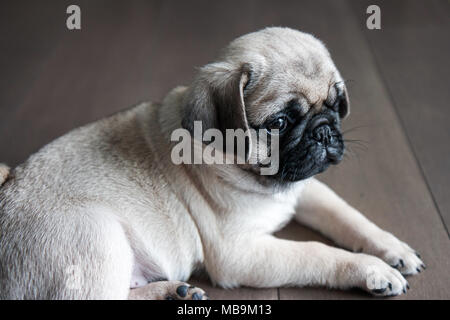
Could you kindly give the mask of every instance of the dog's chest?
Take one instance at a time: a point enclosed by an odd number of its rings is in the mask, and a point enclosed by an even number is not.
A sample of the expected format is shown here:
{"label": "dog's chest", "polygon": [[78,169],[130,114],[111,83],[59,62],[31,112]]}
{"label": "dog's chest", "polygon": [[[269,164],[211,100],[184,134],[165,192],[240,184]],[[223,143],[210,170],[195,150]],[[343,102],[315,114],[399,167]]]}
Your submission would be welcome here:
{"label": "dog's chest", "polygon": [[232,224],[243,231],[259,233],[272,233],[277,231],[287,224],[291,219],[295,212],[295,206],[300,195],[303,185],[299,185],[287,192],[280,193],[269,196],[254,197],[250,197],[247,199],[243,199],[242,203],[233,215],[233,218],[226,222]]}

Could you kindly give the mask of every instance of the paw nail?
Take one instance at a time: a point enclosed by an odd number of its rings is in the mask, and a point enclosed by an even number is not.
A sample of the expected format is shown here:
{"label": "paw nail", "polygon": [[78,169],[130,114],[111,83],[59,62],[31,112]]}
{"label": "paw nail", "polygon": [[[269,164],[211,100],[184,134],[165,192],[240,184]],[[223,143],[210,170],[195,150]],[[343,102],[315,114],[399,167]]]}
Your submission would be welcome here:
{"label": "paw nail", "polygon": [[426,265],[423,264],[420,266],[424,269],[426,269]]}
{"label": "paw nail", "polygon": [[202,296],[203,298],[202,294],[196,293],[195,293],[192,295],[192,299],[195,300],[202,300]]}
{"label": "paw nail", "polygon": [[399,261],[399,262],[402,268],[403,266],[404,268],[404,262],[401,258]]}
{"label": "paw nail", "polygon": [[388,285],[390,290],[392,290],[392,284],[390,282]]}
{"label": "paw nail", "polygon": [[416,271],[419,273],[422,271],[418,268],[416,268]]}
{"label": "paw nail", "polygon": [[417,252],[415,252],[416,256],[420,259],[421,259],[421,255]]}
{"label": "paw nail", "polygon": [[410,287],[409,284],[406,284],[406,287],[409,291]]}
{"label": "paw nail", "polygon": [[386,288],[382,288],[380,289],[374,289],[371,291],[377,294],[380,294],[384,292],[385,292]]}
{"label": "paw nail", "polygon": [[403,289],[403,293],[406,293],[406,289],[404,287]]}
{"label": "paw nail", "polygon": [[182,297],[186,297],[188,290],[188,286],[184,285],[180,286],[179,286],[176,291],[179,296]]}

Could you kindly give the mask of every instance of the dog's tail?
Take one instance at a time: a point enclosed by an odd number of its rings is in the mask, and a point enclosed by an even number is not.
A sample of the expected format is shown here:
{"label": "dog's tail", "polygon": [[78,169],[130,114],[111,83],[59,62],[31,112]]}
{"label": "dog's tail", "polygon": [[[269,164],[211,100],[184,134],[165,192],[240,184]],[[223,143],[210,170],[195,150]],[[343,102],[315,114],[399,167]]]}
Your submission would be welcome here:
{"label": "dog's tail", "polygon": [[7,166],[7,165],[0,163],[0,188],[7,179],[9,175],[10,171],[10,167]]}

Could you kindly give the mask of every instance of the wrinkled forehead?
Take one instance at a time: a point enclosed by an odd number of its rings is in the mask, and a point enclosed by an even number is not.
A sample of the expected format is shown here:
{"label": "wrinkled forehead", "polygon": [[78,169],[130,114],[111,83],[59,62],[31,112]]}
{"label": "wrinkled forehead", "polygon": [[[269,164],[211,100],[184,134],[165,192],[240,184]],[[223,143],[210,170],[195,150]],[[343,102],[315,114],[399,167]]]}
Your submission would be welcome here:
{"label": "wrinkled forehead", "polygon": [[253,118],[253,112],[257,118],[262,119],[285,108],[287,103],[292,100],[297,100],[302,107],[302,112],[306,113],[312,107],[320,111],[324,101],[333,100],[336,93],[335,84],[341,81],[340,76],[331,60],[329,56],[317,54],[309,54],[287,58],[268,60],[264,68],[261,68],[258,75],[255,75],[255,81],[247,97],[248,107],[247,111],[249,116]]}
{"label": "wrinkled forehead", "polygon": [[296,95],[305,100],[310,104],[315,104],[327,98],[329,94],[330,88],[338,79],[338,74],[335,67],[329,58],[325,55],[313,54],[302,56],[299,55],[291,59],[285,59],[269,61],[267,65],[261,73],[260,84],[260,94],[264,94],[265,90],[269,95],[271,91],[277,91],[279,95]]}

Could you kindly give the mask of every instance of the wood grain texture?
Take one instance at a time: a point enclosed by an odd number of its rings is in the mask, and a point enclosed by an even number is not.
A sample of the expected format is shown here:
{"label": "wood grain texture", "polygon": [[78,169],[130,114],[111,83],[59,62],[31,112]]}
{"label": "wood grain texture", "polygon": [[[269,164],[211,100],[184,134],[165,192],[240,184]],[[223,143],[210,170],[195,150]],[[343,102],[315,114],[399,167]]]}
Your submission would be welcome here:
{"label": "wood grain texture", "polygon": [[[412,288],[402,299],[450,298],[450,282],[447,273],[450,268],[450,243],[433,199],[434,195],[442,214],[448,207],[448,149],[445,127],[450,111],[444,104],[448,98],[444,67],[448,65],[432,40],[431,33],[443,37],[443,31],[436,30],[434,20],[445,21],[443,2],[432,2],[441,15],[423,9],[425,30],[415,30],[413,22],[416,16],[408,11],[397,20],[387,17],[383,26],[393,33],[364,36],[366,9],[354,3],[328,0],[310,1],[289,0],[283,1],[188,1],[76,1],[82,8],[82,31],[65,30],[65,7],[72,2],[55,0],[41,2],[3,1],[0,13],[0,65],[2,72],[0,79],[0,160],[16,166],[41,146],[72,128],[105,116],[143,100],[160,100],[174,86],[190,83],[197,67],[213,60],[219,50],[236,36],[271,25],[288,26],[312,33],[325,42],[349,87],[352,104],[350,117],[344,124],[345,129],[363,126],[347,134],[347,138],[364,140],[364,146],[350,145],[349,157],[340,165],[319,176],[348,201],[384,229],[392,232],[421,252],[428,269],[418,276],[408,279]],[[289,299],[365,299],[371,297],[357,290],[343,292],[316,288],[289,288],[260,290],[247,288],[224,290],[212,287],[207,279],[196,277],[190,282],[205,289],[213,299]],[[291,224],[277,236],[297,240],[315,240],[334,245],[315,232],[295,224]],[[417,34],[427,45],[421,48],[410,34]],[[431,95],[437,96],[432,105],[421,99]],[[423,96],[413,102],[410,90]],[[430,58],[427,64],[415,63],[424,57]],[[421,80],[410,79],[416,74],[424,75]],[[428,112],[423,112],[419,105],[428,105]],[[437,138],[436,147],[426,142]],[[421,126],[414,123],[415,117],[421,120]],[[433,75],[442,80],[435,84]],[[421,167],[427,180],[422,179]]]}
{"label": "wood grain texture", "polygon": [[[35,29],[37,39],[31,44],[38,47],[40,41],[56,44],[41,63],[40,71],[31,85],[16,84],[21,90],[20,96],[16,96],[18,103],[11,104],[11,109],[0,128],[0,137],[3,150],[8,150],[1,159],[11,165],[15,165],[25,160],[28,155],[43,145],[71,129],[128,107],[137,102],[148,99],[148,78],[151,71],[149,64],[161,1],[135,1],[128,3],[116,1],[101,1],[82,1],[78,3],[82,9],[82,29],[77,31],[67,31],[65,23],[65,11],[70,1],[51,1],[45,6],[36,2],[30,2],[25,11],[38,11],[51,16],[56,15],[57,19],[50,19],[47,28],[62,30],[62,32],[47,34],[45,28],[41,30],[41,21],[23,21],[22,10],[11,10],[8,20],[31,24],[31,29]],[[27,79],[26,70],[22,70],[17,61],[13,64],[23,78]],[[20,39],[28,35],[24,32],[18,32],[16,37]],[[28,55],[32,62],[35,56],[31,51]],[[8,93],[8,88],[3,86],[2,91]],[[14,56],[8,60],[16,61]],[[2,56],[1,60],[9,59]]]}
{"label": "wood grain texture", "polygon": [[[449,87],[450,71],[449,59],[450,53],[450,2],[443,0],[421,1],[378,1],[382,14],[382,29],[377,32],[363,30],[372,50],[380,73],[392,98],[395,107],[400,117],[415,155],[419,163],[448,231],[450,227],[450,116],[448,104],[450,100],[450,91]],[[355,11],[360,11],[368,5],[369,1],[351,2]]]}
{"label": "wood grain texture", "polygon": [[[285,12],[298,12],[296,18],[299,22],[291,22],[292,26],[309,30],[315,29],[315,34],[327,44],[344,78],[353,80],[349,82],[352,105],[350,118],[346,121],[344,129],[363,125],[364,127],[350,133],[346,137],[366,141],[365,146],[361,151],[358,146],[349,145],[357,155],[352,155],[339,166],[330,170],[320,177],[348,201],[381,227],[393,233],[421,252],[429,268],[418,276],[408,279],[412,288],[408,294],[395,299],[406,299],[449,298],[449,278],[445,275],[450,266],[449,241],[444,227],[410,149],[389,95],[380,76],[377,71],[373,57],[360,30],[366,26],[358,23],[352,14],[352,10],[345,2],[312,2],[307,10],[300,10],[300,4],[294,2]],[[342,298],[366,298],[365,294],[357,292],[338,293],[319,289],[281,289],[280,294],[281,299]],[[292,226],[290,237],[306,240],[300,233],[305,231],[297,226]],[[316,23],[309,15],[320,21],[329,21],[333,27],[326,23]],[[284,16],[285,21],[290,17]]]}
{"label": "wood grain texture", "polygon": [[[25,101],[28,93],[38,81],[41,74],[45,68],[45,64],[51,57],[59,42],[63,29],[55,27],[58,23],[61,12],[65,12],[64,8],[57,5],[47,6],[38,14],[36,14],[37,7],[28,1],[20,0],[16,1],[2,1],[0,5],[0,136],[1,146],[0,153],[2,160],[14,165],[18,162],[14,160],[16,153],[23,151],[28,155],[26,148],[16,148],[14,141],[21,143],[20,139],[14,139],[10,142],[10,137],[5,136],[7,124],[11,124],[12,120],[11,116]],[[20,127],[19,123],[12,123],[16,128]]]}

